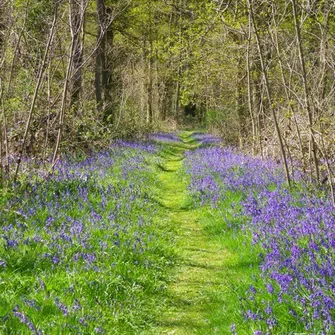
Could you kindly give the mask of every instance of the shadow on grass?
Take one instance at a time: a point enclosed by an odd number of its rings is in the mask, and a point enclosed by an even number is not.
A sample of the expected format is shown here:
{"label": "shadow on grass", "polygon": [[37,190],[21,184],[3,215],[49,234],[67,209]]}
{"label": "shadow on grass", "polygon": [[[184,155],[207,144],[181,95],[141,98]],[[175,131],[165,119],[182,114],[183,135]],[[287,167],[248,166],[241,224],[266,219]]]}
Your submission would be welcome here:
{"label": "shadow on grass", "polygon": [[157,165],[157,166],[161,171],[166,172],[176,172],[177,170],[177,168],[166,167],[168,166],[165,165],[160,163],[158,164]]}
{"label": "shadow on grass", "polygon": [[225,265],[227,269],[230,269],[236,271],[240,271],[244,272],[247,269],[252,269],[250,270],[257,268],[261,265],[261,261],[259,259],[255,259],[253,260],[242,260],[239,262],[234,263]]}

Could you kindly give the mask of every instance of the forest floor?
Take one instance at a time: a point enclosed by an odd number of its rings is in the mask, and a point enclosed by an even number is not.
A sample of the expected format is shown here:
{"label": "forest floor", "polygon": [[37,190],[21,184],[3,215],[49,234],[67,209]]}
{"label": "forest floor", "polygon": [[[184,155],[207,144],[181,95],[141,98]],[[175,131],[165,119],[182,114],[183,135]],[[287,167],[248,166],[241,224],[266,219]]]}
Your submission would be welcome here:
{"label": "forest floor", "polygon": [[192,204],[188,190],[188,180],[182,172],[184,155],[185,151],[198,148],[198,144],[190,137],[191,133],[183,133],[179,136],[183,142],[169,144],[164,153],[165,159],[160,168],[159,178],[161,187],[157,192],[157,196],[165,210],[167,220],[177,228],[177,251],[180,258],[180,263],[177,267],[176,273],[168,288],[168,306],[160,321],[161,326],[159,334],[189,335],[194,334],[222,334],[223,328],[226,334],[230,332],[231,319],[223,308],[226,304],[229,310],[227,290],[227,280],[232,283],[236,277],[236,270],[232,271],[231,265],[235,263],[236,258],[222,241],[206,231],[206,226],[215,224],[216,220],[208,215],[209,209],[204,207],[196,208]]}
{"label": "forest floor", "polygon": [[[121,140],[106,150],[81,161],[63,160],[48,180],[32,166],[16,193],[0,189],[0,334],[33,334],[200,335],[335,334],[335,322],[315,317],[320,310],[321,315],[332,315],[335,304],[333,297],[334,259],[334,214],[332,202],[324,191],[306,187],[302,180],[291,189],[287,189],[284,175],[276,162],[252,157],[223,146],[213,137],[200,133],[183,131],[177,134],[158,133],[151,135],[148,141],[129,142]],[[315,283],[322,277],[322,299],[316,305],[308,305],[315,300]],[[308,273],[312,286],[305,286],[299,281]],[[294,275],[281,265],[286,264],[295,269]]]}

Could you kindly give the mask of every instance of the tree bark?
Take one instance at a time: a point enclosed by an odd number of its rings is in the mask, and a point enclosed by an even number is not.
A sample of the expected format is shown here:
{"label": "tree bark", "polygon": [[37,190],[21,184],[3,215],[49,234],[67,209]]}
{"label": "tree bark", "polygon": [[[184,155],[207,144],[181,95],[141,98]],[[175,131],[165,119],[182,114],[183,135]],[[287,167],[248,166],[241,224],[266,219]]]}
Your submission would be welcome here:
{"label": "tree bark", "polygon": [[[301,136],[301,134],[295,111],[292,105],[291,100],[290,86],[285,76],[284,68],[280,52],[280,50],[278,38],[278,25],[275,18],[275,14],[273,11],[273,17],[274,23],[275,25],[273,42],[275,47],[278,59],[278,62],[280,70],[280,74],[285,94],[291,114],[293,117],[294,124],[296,129],[298,140],[298,142],[301,154],[301,158],[304,166],[305,159],[305,155],[302,141]],[[288,151],[289,149],[287,145]]]}
{"label": "tree bark", "polygon": [[85,4],[86,0],[69,0],[70,6],[70,19],[71,35],[74,41],[74,49],[72,71],[73,75],[70,86],[71,96],[70,106],[74,106],[76,113],[80,102],[80,98],[82,87],[82,76],[83,54],[83,26],[85,11]]}
{"label": "tree bark", "polygon": [[252,31],[251,24],[251,20],[249,20],[248,25],[248,38],[247,42],[246,61],[247,82],[248,100],[248,107],[251,121],[252,131],[252,154],[255,155],[256,149],[255,151],[256,145],[256,130],[255,119],[253,109],[252,97],[251,76],[250,52],[251,46]]}
{"label": "tree bark", "polygon": [[102,117],[104,121],[113,121],[112,98],[112,72],[111,67],[112,65],[111,54],[113,46],[114,34],[112,26],[111,8],[105,6],[105,0],[97,0],[96,5],[98,20],[98,46],[96,52],[95,79],[95,88],[97,109],[102,112]]}
{"label": "tree bark", "polygon": [[57,136],[56,143],[54,150],[52,162],[52,167],[53,169],[58,159],[58,154],[63,132],[66,106],[68,91],[69,84],[72,71],[73,65],[75,46],[75,39],[73,35],[72,34],[70,49],[70,53],[68,61],[66,73],[63,87],[63,91],[60,110],[59,115],[58,132]]}
{"label": "tree bark", "polygon": [[151,0],[148,0],[147,4],[149,15],[148,27],[149,31],[149,40],[148,61],[148,84],[147,93],[148,97],[147,106],[147,123],[152,123],[153,119],[153,41],[152,12]]}
{"label": "tree bark", "polygon": [[296,4],[296,0],[291,0],[292,4],[294,22],[296,33],[297,42],[299,57],[302,73],[305,106],[308,118],[308,123],[310,134],[310,140],[311,148],[313,159],[317,182],[321,181],[320,180],[319,168],[317,156],[317,149],[314,137],[313,120],[312,107],[311,109],[310,97],[307,79],[306,65],[305,60],[301,37],[300,24],[298,21],[298,17]]}
{"label": "tree bark", "polygon": [[245,118],[244,114],[243,97],[243,91],[242,93],[243,85],[243,76],[241,64],[242,62],[242,57],[238,56],[237,65],[236,82],[235,87],[236,85],[235,94],[235,98],[236,112],[238,120],[238,127],[239,145],[240,149],[242,149],[244,145],[244,130],[245,130],[244,126]]}
{"label": "tree bark", "polygon": [[254,13],[252,4],[252,0],[247,0],[248,9],[249,13],[249,18],[254,29],[256,40],[261,66],[265,87],[265,89],[268,100],[269,107],[271,112],[275,127],[275,129],[279,143],[285,171],[287,183],[290,187],[291,181],[287,161],[284,145],[277,118],[273,105],[272,98],[268,76],[267,70],[265,66],[263,53],[262,51],[261,44],[257,27],[254,16]]}
{"label": "tree bark", "polygon": [[16,182],[24,152],[32,118],[34,111],[36,102],[40,88],[42,83],[42,79],[45,71],[45,67],[48,56],[49,51],[53,40],[55,30],[58,17],[58,8],[59,4],[55,5],[53,21],[51,26],[49,35],[47,43],[45,49],[43,58],[41,63],[37,80],[30,107],[26,124],[25,131],[23,137],[22,142],[17,161],[16,168],[14,175],[14,183]]}

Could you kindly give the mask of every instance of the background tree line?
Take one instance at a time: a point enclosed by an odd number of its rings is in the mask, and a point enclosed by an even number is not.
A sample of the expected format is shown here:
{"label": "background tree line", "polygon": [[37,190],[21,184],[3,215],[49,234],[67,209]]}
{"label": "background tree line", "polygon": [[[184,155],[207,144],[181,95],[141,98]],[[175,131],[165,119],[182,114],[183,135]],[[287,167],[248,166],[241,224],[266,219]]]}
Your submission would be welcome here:
{"label": "background tree line", "polygon": [[64,150],[76,152],[103,146],[115,137],[138,136],[163,126],[175,127],[183,122],[185,106],[196,106],[196,121],[210,130],[224,136],[227,143],[239,146],[259,155],[280,157],[285,166],[288,182],[293,178],[297,164],[319,182],[326,173],[331,181],[334,144],[335,69],[334,48],[335,21],[334,16],[334,2],[329,0],[281,0],[277,1],[245,0],[49,0],[42,1],[23,0],[0,0],[0,105],[1,115],[0,162],[2,179],[14,178],[19,173],[22,159],[27,157],[45,160],[51,157],[53,165]]}

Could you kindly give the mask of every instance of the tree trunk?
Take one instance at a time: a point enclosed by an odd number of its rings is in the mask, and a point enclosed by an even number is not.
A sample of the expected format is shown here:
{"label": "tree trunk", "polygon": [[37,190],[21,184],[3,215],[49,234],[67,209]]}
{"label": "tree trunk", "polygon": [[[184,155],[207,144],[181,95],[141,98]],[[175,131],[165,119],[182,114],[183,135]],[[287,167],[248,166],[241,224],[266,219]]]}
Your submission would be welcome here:
{"label": "tree trunk", "polygon": [[263,77],[264,81],[265,89],[268,100],[269,107],[272,115],[278,140],[279,141],[280,149],[283,160],[286,177],[289,187],[291,183],[290,176],[287,161],[284,145],[277,118],[273,105],[272,101],[272,97],[270,89],[270,85],[269,83],[267,70],[265,66],[263,53],[262,50],[258,31],[254,16],[253,8],[252,4],[252,0],[247,0],[249,14],[249,18],[254,29],[259,56],[260,60]]}
{"label": "tree trunk", "polygon": [[64,81],[62,98],[61,103],[61,105],[59,115],[58,131],[55,148],[54,149],[52,163],[52,167],[53,169],[58,159],[58,154],[61,141],[63,132],[65,116],[65,113],[67,102],[68,91],[73,65],[75,46],[75,39],[73,35],[72,34],[70,49],[70,53],[68,61],[66,73]]}
{"label": "tree trunk", "polygon": [[148,24],[149,32],[149,39],[148,62],[148,85],[147,92],[148,96],[147,107],[147,123],[152,123],[153,119],[153,29],[152,24],[153,26],[152,17],[152,11],[151,0],[149,0],[147,3],[148,10],[149,14],[149,20]]}
{"label": "tree trunk", "polygon": [[[302,141],[301,136],[301,134],[295,111],[292,105],[291,100],[291,95],[290,91],[291,89],[287,80],[285,76],[283,63],[281,57],[279,44],[278,37],[278,25],[275,18],[275,14],[273,11],[273,18],[275,26],[275,29],[273,29],[274,33],[273,41],[276,51],[278,59],[278,61],[282,83],[289,108],[290,112],[293,117],[294,124],[296,129],[301,156],[302,161],[304,166],[305,159],[305,155]],[[289,149],[287,145],[288,151]]]}
{"label": "tree trunk", "polygon": [[34,111],[36,102],[41,85],[49,52],[53,39],[57,21],[58,15],[58,3],[54,10],[54,15],[48,39],[45,49],[44,54],[39,70],[38,76],[29,111],[24,134],[17,161],[16,168],[14,176],[14,184],[18,176],[19,171],[24,152],[32,118]]}
{"label": "tree trunk", "polygon": [[292,4],[294,22],[298,47],[299,57],[302,73],[303,85],[305,105],[306,110],[308,118],[308,123],[310,134],[310,140],[311,148],[313,159],[317,182],[319,182],[320,178],[318,162],[317,157],[317,149],[314,137],[313,121],[313,117],[312,110],[310,102],[310,97],[307,79],[307,74],[303,48],[302,43],[300,27],[300,23],[298,22],[298,18],[296,4],[296,0],[291,0]]}
{"label": "tree trunk", "polygon": [[[151,124],[153,120],[153,62],[151,54],[149,57],[148,68],[148,97],[147,116],[147,122]],[[152,44],[152,42],[149,43]]]}
{"label": "tree trunk", "polygon": [[82,0],[78,1],[69,0],[70,6],[70,19],[71,35],[74,42],[74,49],[72,69],[73,76],[72,77],[70,87],[70,94],[71,98],[70,105],[74,107],[76,113],[80,102],[80,98],[82,87],[82,76],[83,54],[83,24],[85,12],[85,4],[86,0]]}
{"label": "tree trunk", "polygon": [[251,44],[251,39],[252,33],[251,26],[251,22],[249,19],[248,30],[248,39],[247,43],[246,60],[247,83],[248,99],[248,107],[251,121],[252,131],[252,154],[255,155],[256,149],[255,151],[256,143],[256,127],[254,114],[253,109],[252,97],[251,76],[250,54]]}
{"label": "tree trunk", "polygon": [[236,85],[235,94],[236,112],[238,120],[238,127],[239,145],[240,149],[242,149],[244,144],[244,121],[245,123],[243,100],[243,91],[242,93],[243,85],[243,77],[242,68],[241,66],[242,60],[240,56],[238,58],[237,64]]}
{"label": "tree trunk", "polygon": [[114,35],[112,27],[111,9],[105,6],[105,0],[96,0],[98,22],[98,37],[96,54],[95,75],[95,89],[97,109],[102,112],[102,117],[104,121],[113,121],[112,100],[112,73],[111,68],[112,64],[111,55],[113,44]]}

